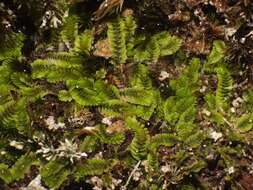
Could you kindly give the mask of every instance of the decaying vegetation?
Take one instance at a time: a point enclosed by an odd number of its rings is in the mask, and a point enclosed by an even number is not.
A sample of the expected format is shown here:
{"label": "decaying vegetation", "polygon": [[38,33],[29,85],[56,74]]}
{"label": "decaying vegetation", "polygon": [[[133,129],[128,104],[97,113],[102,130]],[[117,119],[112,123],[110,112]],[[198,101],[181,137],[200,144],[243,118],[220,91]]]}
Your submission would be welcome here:
{"label": "decaying vegetation", "polygon": [[38,0],[3,0],[0,4],[0,174],[0,189],[12,190],[16,189],[33,190],[60,189],[64,190],[85,189],[155,190],[168,189],[192,190],[197,189],[242,189],[249,190],[253,189],[252,140],[253,136],[253,93],[252,89],[253,75],[253,2],[249,0],[100,0],[58,0],[52,1]]}

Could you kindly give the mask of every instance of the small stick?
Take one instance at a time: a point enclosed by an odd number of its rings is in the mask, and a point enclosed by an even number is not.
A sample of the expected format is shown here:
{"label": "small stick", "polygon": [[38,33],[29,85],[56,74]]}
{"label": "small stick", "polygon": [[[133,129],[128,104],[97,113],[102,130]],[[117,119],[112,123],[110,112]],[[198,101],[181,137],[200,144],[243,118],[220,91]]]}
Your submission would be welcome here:
{"label": "small stick", "polygon": [[135,166],[131,173],[130,174],[125,185],[122,187],[122,190],[125,190],[126,188],[129,184],[132,177],[137,170],[139,166],[141,163],[141,161],[139,161]]}

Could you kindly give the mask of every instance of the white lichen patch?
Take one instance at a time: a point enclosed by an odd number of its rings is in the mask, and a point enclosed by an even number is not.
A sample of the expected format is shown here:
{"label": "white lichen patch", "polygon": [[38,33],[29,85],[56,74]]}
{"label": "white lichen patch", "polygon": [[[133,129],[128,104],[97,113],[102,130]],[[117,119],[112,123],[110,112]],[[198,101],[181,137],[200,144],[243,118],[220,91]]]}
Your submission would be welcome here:
{"label": "white lichen patch", "polygon": [[212,139],[216,142],[221,138],[222,138],[223,134],[222,136],[222,133],[214,131],[213,129],[212,132],[211,130],[209,134]]}
{"label": "white lichen patch", "polygon": [[48,118],[44,120],[46,124],[47,125],[49,130],[53,130],[54,132],[54,130],[63,129],[67,126],[65,126],[65,123],[60,122],[56,123],[55,120],[54,116],[49,116]]}
{"label": "white lichen patch", "polygon": [[40,149],[35,152],[38,154],[42,154],[43,157],[48,160],[59,158],[65,158],[69,159],[73,164],[74,160],[79,160],[84,157],[87,157],[87,155],[85,152],[81,152],[79,151],[77,143],[70,141],[72,140],[65,139],[65,141],[60,141],[60,145],[56,148],[51,145],[52,146],[47,146],[46,144],[40,143],[38,144],[42,147]]}

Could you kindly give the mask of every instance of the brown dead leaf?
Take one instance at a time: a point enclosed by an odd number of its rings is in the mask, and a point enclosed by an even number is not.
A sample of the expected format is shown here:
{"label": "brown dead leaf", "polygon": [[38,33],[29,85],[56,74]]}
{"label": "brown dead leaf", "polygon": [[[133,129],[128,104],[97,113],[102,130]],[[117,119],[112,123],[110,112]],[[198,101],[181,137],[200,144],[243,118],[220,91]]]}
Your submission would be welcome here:
{"label": "brown dead leaf", "polygon": [[178,10],[176,11],[172,14],[168,15],[168,19],[172,21],[175,21],[186,22],[190,20],[191,16],[189,11],[184,11]]}
{"label": "brown dead leaf", "polygon": [[133,10],[131,9],[126,9],[122,12],[122,16],[125,17],[132,16],[133,14]]}
{"label": "brown dead leaf", "polygon": [[206,43],[204,39],[194,40],[190,38],[191,39],[187,39],[185,44],[184,45],[185,48],[192,53],[200,55],[201,54],[203,54],[204,55],[209,53],[210,51],[210,45]]}
{"label": "brown dead leaf", "polygon": [[213,0],[209,3],[211,4],[216,7],[216,8],[218,12],[224,12],[229,8],[226,1],[222,0]]}
{"label": "brown dead leaf", "polygon": [[187,6],[191,8],[198,5],[199,4],[203,3],[205,1],[203,0],[186,0],[186,2]]}
{"label": "brown dead leaf", "polygon": [[126,126],[125,128],[123,120],[118,120],[116,121],[106,128],[106,132],[110,134],[119,133],[124,132],[126,130]]}
{"label": "brown dead leaf", "polygon": [[96,135],[96,134],[98,131],[97,127],[85,127],[81,129],[76,129],[74,130],[74,134],[80,137],[80,136],[91,135]]}
{"label": "brown dead leaf", "polygon": [[112,55],[112,53],[109,47],[109,44],[108,39],[104,39],[99,41],[95,44],[95,50],[93,54],[96,56],[103,57],[107,59],[111,57]]}
{"label": "brown dead leaf", "polygon": [[253,188],[253,176],[249,174],[245,173],[244,172],[239,180],[240,185],[247,190],[252,190]]}

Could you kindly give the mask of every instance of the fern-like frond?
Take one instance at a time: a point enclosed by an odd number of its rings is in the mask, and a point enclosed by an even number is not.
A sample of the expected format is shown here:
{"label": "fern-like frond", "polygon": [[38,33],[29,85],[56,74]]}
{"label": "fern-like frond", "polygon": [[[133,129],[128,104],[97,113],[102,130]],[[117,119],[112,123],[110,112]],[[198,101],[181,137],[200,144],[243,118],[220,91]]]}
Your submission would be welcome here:
{"label": "fern-like frond", "polygon": [[138,62],[143,62],[150,61],[154,63],[156,63],[160,57],[164,56],[171,55],[177,52],[181,46],[182,40],[175,36],[171,36],[168,32],[162,32],[157,34],[156,34],[149,38],[143,37],[137,38],[136,41],[136,46],[134,50],[134,60]]}
{"label": "fern-like frond", "polygon": [[189,65],[184,73],[185,73],[188,78],[189,80],[190,78],[190,82],[193,83],[193,84],[198,82],[200,74],[199,69],[200,71],[201,62],[200,64],[200,59],[198,58],[192,58],[189,63]]}
{"label": "fern-like frond", "polygon": [[121,91],[121,97],[123,101],[133,104],[138,105],[146,106],[150,106],[155,100],[155,94],[153,90],[150,90],[139,87],[135,87],[131,88],[126,88]]}
{"label": "fern-like frond", "polygon": [[160,49],[160,56],[164,56],[171,55],[177,52],[181,46],[182,42],[182,40],[176,36],[172,36],[172,35],[165,31],[160,33],[159,33],[154,36],[154,37],[159,45]]}
{"label": "fern-like frond", "polygon": [[73,15],[68,17],[67,17],[64,22],[61,32],[61,36],[64,43],[70,48],[70,44],[73,43],[78,34],[78,24],[79,18],[77,16]]}
{"label": "fern-like frond", "polygon": [[14,127],[14,122],[15,114],[17,111],[15,104],[17,102],[13,101],[10,101],[2,105],[0,105],[0,121],[2,125],[2,126],[9,127]]}
{"label": "fern-like frond", "polygon": [[126,41],[127,55],[129,56],[133,56],[134,39],[135,31],[137,27],[136,22],[134,20],[132,16],[126,16],[124,22],[125,20],[125,25],[126,37],[125,35]]}
{"label": "fern-like frond", "polygon": [[178,141],[176,137],[174,135],[170,134],[162,133],[164,134],[158,134],[152,137],[150,142],[149,146],[148,146],[150,150],[157,150],[158,147],[159,149],[159,146],[174,146]]}
{"label": "fern-like frond", "polygon": [[85,31],[81,34],[76,37],[75,42],[74,51],[77,52],[82,55],[89,55],[90,53],[91,47],[92,49],[92,44],[94,39],[92,35],[92,31],[88,30]]}
{"label": "fern-like frond", "polygon": [[100,98],[99,98],[95,95],[97,95],[96,91],[94,91],[90,89],[85,88],[87,89],[74,88],[76,89],[72,89],[70,93],[72,98],[79,104],[85,106],[97,106],[104,103],[103,102]]}
{"label": "fern-like frond", "polygon": [[120,100],[111,100],[106,103],[99,108],[101,114],[102,114],[107,117],[122,117],[124,118],[130,116],[134,116],[139,117],[145,120],[149,120],[153,113],[154,113],[155,109],[157,106],[157,102],[153,102],[153,104],[149,106],[146,106],[131,104],[128,103]]}
{"label": "fern-like frond", "polygon": [[125,139],[125,135],[122,133],[109,134],[106,132],[106,128],[104,126],[100,126],[99,129],[99,130],[96,135],[99,140],[103,143],[111,145],[118,145],[122,143]]}
{"label": "fern-like frond", "polygon": [[117,94],[117,89],[112,86],[108,85],[104,82],[99,80],[98,81],[94,81],[91,79],[86,78],[88,79],[78,80],[80,81],[71,80],[67,81],[67,87],[69,88],[71,97],[78,103],[81,105],[86,106],[95,106],[102,105],[106,104],[112,100],[117,99],[118,95]]}
{"label": "fern-like frond", "polygon": [[24,175],[29,171],[31,166],[38,163],[37,162],[36,155],[33,153],[27,153],[27,154],[22,156],[15,162],[14,166],[11,167],[10,171],[12,175],[12,178],[16,180],[24,178]]}
{"label": "fern-like frond", "polygon": [[196,105],[194,104],[193,104],[185,110],[179,117],[178,123],[188,122],[191,123],[195,120],[195,117],[197,113]]}
{"label": "fern-like frond", "polygon": [[31,82],[31,79],[27,74],[19,72],[16,72],[12,73],[10,77],[12,84],[16,86],[16,87],[22,89],[20,88],[24,88],[30,86]]}
{"label": "fern-like frond", "polygon": [[29,86],[31,87],[20,88],[18,92],[22,95],[22,97],[27,103],[31,102],[35,102],[37,100],[42,98],[47,95],[50,91],[47,90],[39,86],[33,85]]}
{"label": "fern-like frond", "polygon": [[42,167],[40,174],[43,182],[49,187],[53,189],[58,189],[65,180],[67,180],[68,175],[70,174],[70,170],[67,168],[68,162],[61,160],[52,160]]}
{"label": "fern-like frond", "polygon": [[115,160],[105,160],[93,158],[94,159],[88,159],[84,164],[77,166],[75,173],[75,178],[79,181],[80,179],[89,175],[100,175],[109,170],[118,162]]}
{"label": "fern-like frond", "polygon": [[4,179],[4,182],[8,184],[12,182],[13,178],[12,180],[12,175],[8,167],[8,165],[4,164],[0,164],[0,177],[3,181]]}
{"label": "fern-like frond", "polygon": [[13,57],[19,57],[21,54],[21,49],[23,45],[24,36],[20,33],[9,32],[11,33],[4,35],[3,34],[0,38],[0,61],[1,61],[12,58]]}
{"label": "fern-like frond", "polygon": [[32,77],[35,79],[43,78],[47,78],[48,81],[54,83],[62,81],[64,81],[72,79],[78,79],[82,77],[83,75],[83,68],[81,62],[81,60],[77,57],[70,54],[63,53],[61,54],[55,54],[48,58],[44,60],[39,59],[33,62],[32,65]]}
{"label": "fern-like frond", "polygon": [[99,146],[97,142],[98,140],[96,136],[86,136],[80,145],[80,151],[83,152],[90,152],[95,151],[95,149]]}
{"label": "fern-like frond", "polygon": [[146,46],[147,46],[145,39],[145,36],[143,41],[144,42],[142,42],[139,44],[137,44],[133,51],[133,58],[135,62],[140,63],[146,62],[149,61],[150,56],[151,57],[149,52],[148,51]]}
{"label": "fern-like frond", "polygon": [[141,160],[145,158],[147,154],[147,144],[149,137],[148,130],[137,121],[136,118],[132,117],[128,117],[126,120],[126,126],[129,128],[134,131],[134,137],[129,147],[132,157],[137,160]]}
{"label": "fern-like frond", "polygon": [[73,99],[69,91],[65,90],[61,90],[60,92],[59,90],[58,96],[59,100],[65,102],[69,102],[73,100]]}
{"label": "fern-like frond", "polygon": [[225,54],[226,50],[226,47],[224,42],[220,40],[216,40],[213,42],[213,46],[212,50],[207,59],[207,61],[204,66],[205,71],[209,72],[213,72],[216,67],[221,63],[224,61]]}
{"label": "fern-like frond", "polygon": [[236,124],[235,122],[236,129],[237,127],[240,131],[241,132],[245,132],[250,131],[253,127],[253,114],[243,114],[242,116],[236,119]]}
{"label": "fern-like frond", "polygon": [[15,127],[21,132],[19,133],[29,132],[30,130],[30,119],[27,110],[27,100],[24,98],[20,98],[22,99],[19,99],[15,106],[16,106],[16,110],[15,115],[13,115],[15,123]]}
{"label": "fern-like frond", "polygon": [[12,70],[9,64],[3,64],[1,65],[0,66],[0,77],[1,75],[0,85],[8,85],[10,82],[10,78],[12,71]]}
{"label": "fern-like frond", "polygon": [[130,79],[130,83],[132,87],[138,86],[139,87],[145,87],[143,88],[148,89],[152,88],[152,82],[151,80],[149,71],[147,67],[143,64],[137,64],[133,66],[133,70],[132,73],[133,73]]}
{"label": "fern-like frond", "polygon": [[120,97],[120,93],[118,89],[115,86],[107,84],[103,81],[101,80],[97,80],[96,82],[95,80],[94,88],[98,93],[98,97],[100,97],[102,99],[107,100],[111,100],[116,99]]}
{"label": "fern-like frond", "polygon": [[24,178],[25,174],[29,172],[31,166],[37,163],[36,158],[36,157],[34,153],[27,153],[19,158],[11,168],[8,168],[8,166],[4,164],[0,164],[0,178],[2,179],[8,184],[14,181]]}
{"label": "fern-like frond", "polygon": [[223,59],[224,57],[224,55],[226,47],[224,42],[220,40],[215,40],[213,43],[213,47],[211,52],[208,57],[208,61],[207,64],[213,64],[217,63]]}
{"label": "fern-like frond", "polygon": [[2,125],[3,126],[7,128],[14,128],[18,129],[20,133],[26,132],[29,130],[29,126],[30,122],[29,117],[27,111],[27,100],[24,98],[22,98],[17,101],[10,101],[0,106],[0,122]]}
{"label": "fern-like frond", "polygon": [[157,167],[159,162],[158,163],[158,158],[157,151],[160,146],[170,146],[168,147],[174,146],[177,142],[178,141],[176,137],[170,134],[165,134],[166,133],[162,134],[158,134],[151,138],[151,140],[149,144],[148,145],[149,152],[147,158],[148,161],[150,166],[153,168],[155,168]]}
{"label": "fern-like frond", "polygon": [[162,50],[155,36],[151,37],[151,38],[147,46],[147,51],[149,55],[148,60],[152,62],[152,63],[156,63],[161,55],[161,52]]}
{"label": "fern-like frond", "polygon": [[124,111],[129,105],[128,103],[124,102],[120,101],[122,100],[114,99],[116,100],[111,100],[109,101],[104,105],[100,107],[99,106],[100,113],[106,116],[106,117],[119,116],[123,113],[121,112]]}
{"label": "fern-like frond", "polygon": [[222,110],[227,104],[229,99],[230,99],[233,87],[233,81],[229,71],[225,68],[223,67],[221,67],[216,69],[218,81],[218,83],[216,91],[216,108],[219,109],[221,108]]}
{"label": "fern-like frond", "polygon": [[107,33],[109,41],[109,46],[111,50],[112,54],[112,60],[113,64],[123,64],[125,63],[127,58],[126,43],[126,34],[124,20],[120,18],[117,18],[115,21],[108,24],[108,29]]}
{"label": "fern-like frond", "polygon": [[177,79],[169,81],[172,88],[176,93],[177,96],[180,97],[192,96],[192,94],[198,90],[198,85],[200,73],[200,60],[197,58],[193,58],[183,72],[183,74]]}
{"label": "fern-like frond", "polygon": [[185,140],[186,142],[187,138],[191,136],[191,135],[196,133],[198,129],[196,125],[191,123],[182,123],[184,122],[177,124],[176,127],[176,131],[179,139],[184,142]]}
{"label": "fern-like frond", "polygon": [[194,120],[196,111],[195,110],[196,98],[192,96],[177,99],[175,96],[172,96],[167,99],[164,104],[163,109],[165,119],[171,124],[173,124],[173,125],[177,123],[179,119],[182,120]]}

